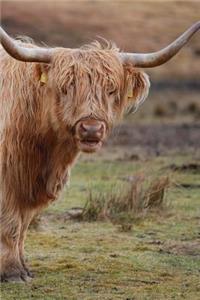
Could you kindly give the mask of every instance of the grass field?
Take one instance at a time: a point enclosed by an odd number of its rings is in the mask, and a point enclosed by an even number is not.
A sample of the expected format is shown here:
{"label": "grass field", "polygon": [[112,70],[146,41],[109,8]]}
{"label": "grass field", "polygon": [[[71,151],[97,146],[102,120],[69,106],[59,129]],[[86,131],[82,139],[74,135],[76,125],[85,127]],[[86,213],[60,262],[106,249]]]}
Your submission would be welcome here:
{"label": "grass field", "polygon": [[[199,170],[173,171],[171,167],[171,156],[150,157],[144,161],[138,160],[120,160],[123,150],[117,152],[114,159],[109,159],[109,152],[113,152],[114,148],[109,148],[106,152],[102,151],[99,155],[82,157],[72,172],[71,185],[63,194],[60,200],[46,210],[37,229],[32,228],[29,232],[25,250],[36,279],[26,284],[8,284],[2,285],[2,299],[10,300],[19,299],[65,299],[104,300],[127,299],[199,299],[200,295],[199,277],[200,271],[199,214],[200,177]],[[106,221],[100,222],[82,222],[70,220],[66,217],[68,209],[72,207],[83,207],[88,195],[88,190],[105,191],[127,185],[129,176],[144,172],[148,178],[164,175],[168,175],[172,184],[166,195],[167,209],[164,211],[150,214],[142,221],[133,225],[132,231],[122,232],[118,226]],[[189,155],[175,155],[172,162],[178,166],[198,164],[198,156],[193,158]]]}

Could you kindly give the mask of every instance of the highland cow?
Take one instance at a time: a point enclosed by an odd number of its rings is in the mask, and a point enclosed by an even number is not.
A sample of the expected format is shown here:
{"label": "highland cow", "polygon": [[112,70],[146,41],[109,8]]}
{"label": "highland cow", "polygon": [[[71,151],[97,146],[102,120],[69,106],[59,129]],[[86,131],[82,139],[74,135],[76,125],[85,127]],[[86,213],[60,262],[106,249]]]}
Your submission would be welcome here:
{"label": "highland cow", "polygon": [[163,64],[176,54],[200,27],[200,21],[189,29],[175,41],[167,47],[157,52],[148,54],[122,53],[112,44],[103,47],[97,42],[79,49],[55,48],[43,48],[10,38],[3,29],[0,29],[0,35],[2,47],[0,51],[0,78],[1,82],[0,99],[0,192],[1,214],[1,259],[0,272],[2,281],[26,281],[32,276],[25,263],[24,254],[24,241],[28,227],[33,217],[56,198],[69,178],[70,170],[80,151],[87,152],[94,152],[101,147],[116,120],[120,119],[124,112],[135,110],[147,97],[150,84],[148,76],[138,68],[153,67]]}

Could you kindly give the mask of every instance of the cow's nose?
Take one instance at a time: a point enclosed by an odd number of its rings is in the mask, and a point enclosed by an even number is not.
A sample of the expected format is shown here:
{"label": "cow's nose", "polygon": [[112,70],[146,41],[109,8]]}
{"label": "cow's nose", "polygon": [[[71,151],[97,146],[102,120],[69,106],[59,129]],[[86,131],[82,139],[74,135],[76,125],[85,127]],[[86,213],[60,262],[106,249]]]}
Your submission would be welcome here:
{"label": "cow's nose", "polygon": [[103,124],[99,124],[91,125],[83,123],[81,123],[81,128],[80,128],[82,132],[85,132],[90,134],[94,134],[98,132],[101,132],[103,129]]}
{"label": "cow's nose", "polygon": [[100,121],[90,122],[85,121],[81,121],[79,124],[78,129],[79,134],[83,139],[86,138],[94,138],[101,139],[103,137],[104,133],[105,125]]}

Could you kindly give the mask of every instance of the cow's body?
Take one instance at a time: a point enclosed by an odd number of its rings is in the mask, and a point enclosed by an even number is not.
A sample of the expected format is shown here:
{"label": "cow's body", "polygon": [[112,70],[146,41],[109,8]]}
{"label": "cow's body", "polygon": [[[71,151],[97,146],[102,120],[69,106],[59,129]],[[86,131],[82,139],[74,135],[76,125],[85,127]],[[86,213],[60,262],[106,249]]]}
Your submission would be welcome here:
{"label": "cow's body", "polygon": [[18,278],[26,279],[27,274],[24,272],[23,245],[26,231],[29,224],[34,215],[49,203],[57,198],[59,192],[68,179],[71,166],[79,151],[73,142],[70,136],[66,134],[64,138],[58,136],[56,132],[49,123],[50,122],[46,113],[48,98],[43,98],[38,91],[38,81],[35,72],[35,66],[17,61],[8,56],[2,48],[0,55],[1,63],[0,75],[2,84],[0,102],[0,136],[1,140],[0,149],[0,186],[2,247],[1,250],[2,259],[1,266],[3,275],[5,279],[11,274],[14,281]]}
{"label": "cow's body", "polygon": [[26,281],[31,275],[25,264],[23,253],[25,235],[33,216],[50,202],[55,200],[68,179],[71,167],[79,152],[93,152],[99,149],[107,136],[114,122],[119,119],[127,109],[137,108],[147,97],[150,84],[147,75],[134,67],[152,67],[164,63],[177,53],[180,49],[200,27],[200,23],[196,23],[171,45],[158,52],[144,55],[131,53],[121,53],[114,45],[108,45],[104,48],[98,43],[79,49],[54,48],[49,49],[14,41],[0,27],[0,38],[3,46],[0,50],[0,183],[1,258],[0,267],[1,281]]}

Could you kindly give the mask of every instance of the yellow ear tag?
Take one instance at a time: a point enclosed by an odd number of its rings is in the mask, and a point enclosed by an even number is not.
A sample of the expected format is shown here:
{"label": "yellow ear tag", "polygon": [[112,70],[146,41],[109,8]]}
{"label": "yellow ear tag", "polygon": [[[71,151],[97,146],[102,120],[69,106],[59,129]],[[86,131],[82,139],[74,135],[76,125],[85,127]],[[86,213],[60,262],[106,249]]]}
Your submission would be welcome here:
{"label": "yellow ear tag", "polygon": [[128,101],[130,98],[130,101],[133,97],[133,88],[132,79],[130,75],[128,75],[128,84],[127,95]]}
{"label": "yellow ear tag", "polygon": [[47,82],[47,78],[48,80],[47,75],[46,73],[42,73],[40,78],[40,82],[46,84]]}
{"label": "yellow ear tag", "polygon": [[133,98],[133,89],[132,85],[129,85],[127,93],[128,100],[129,99]]}

